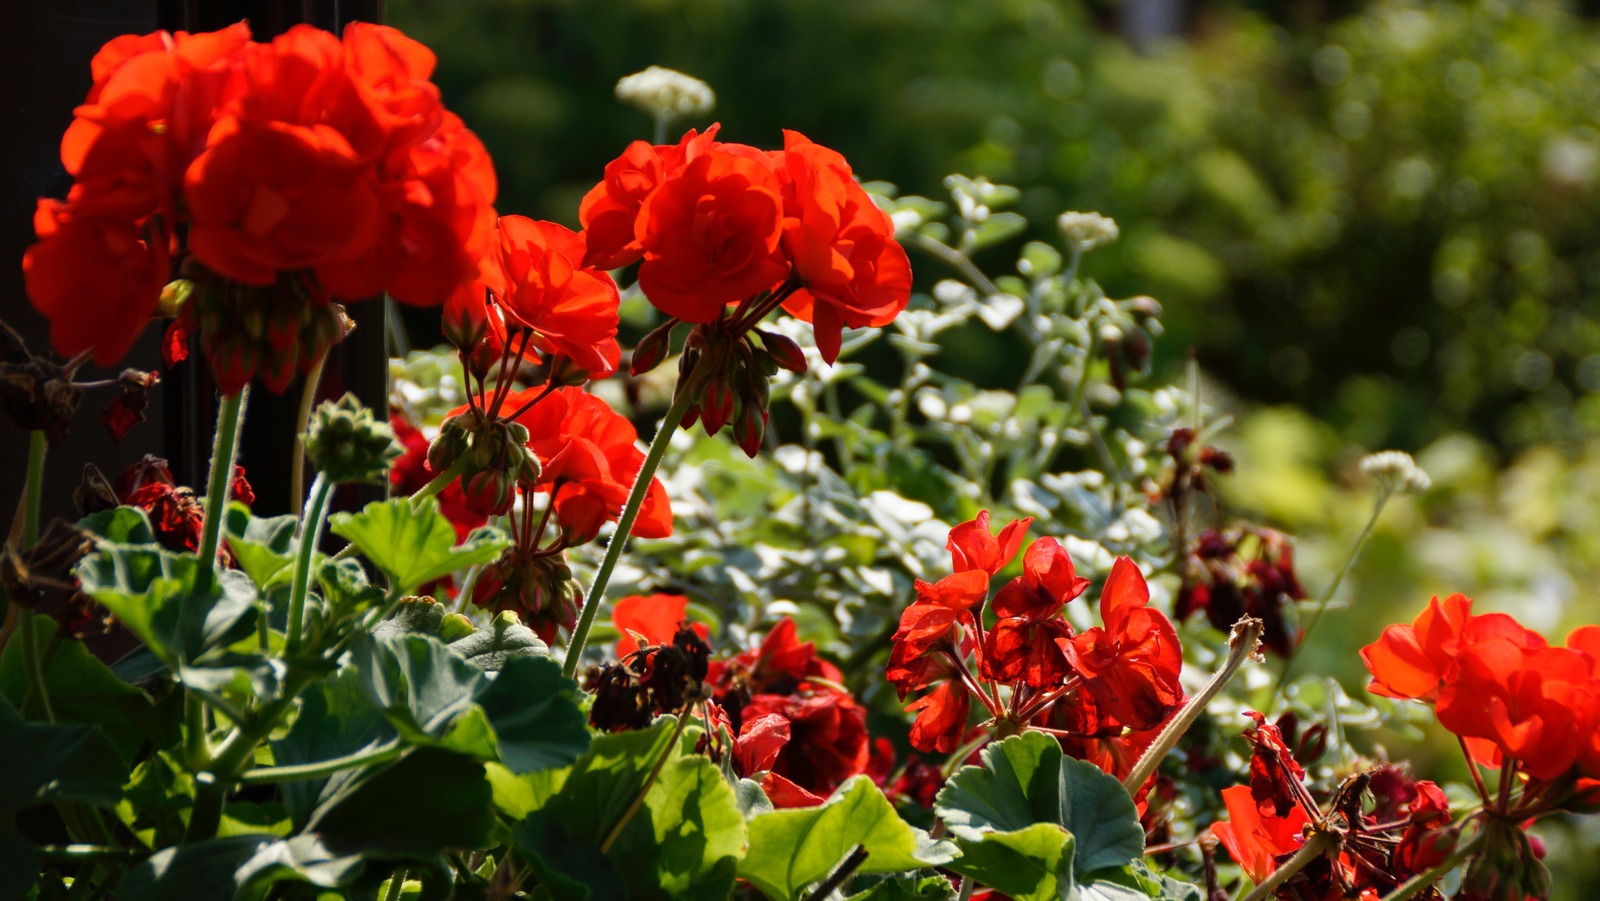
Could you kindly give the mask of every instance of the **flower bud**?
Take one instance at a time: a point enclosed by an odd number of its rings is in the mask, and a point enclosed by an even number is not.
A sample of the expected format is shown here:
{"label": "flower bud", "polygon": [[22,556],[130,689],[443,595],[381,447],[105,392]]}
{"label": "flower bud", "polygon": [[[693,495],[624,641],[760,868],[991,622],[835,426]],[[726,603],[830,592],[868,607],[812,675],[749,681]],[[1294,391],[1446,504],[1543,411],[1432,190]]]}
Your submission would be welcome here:
{"label": "flower bud", "polygon": [[456,290],[445,302],[442,312],[442,329],[444,337],[460,350],[470,353],[480,345],[488,332],[487,296],[482,296],[469,284]]}
{"label": "flower bud", "polygon": [[672,331],[679,321],[675,319],[668,320],[644,336],[632,352],[629,372],[636,377],[657,368],[670,352]]}
{"label": "flower bud", "polygon": [[756,333],[769,353],[780,368],[798,374],[804,374],[807,369],[806,359],[802,350],[796,342],[782,334],[758,329]]}
{"label": "flower bud", "polygon": [[347,393],[336,402],[324,402],[315,410],[305,436],[305,451],[312,465],[334,483],[385,481],[391,462],[402,454],[402,449],[387,421],[377,419],[353,394]]}
{"label": "flower bud", "polygon": [[505,514],[511,507],[514,499],[514,481],[501,473],[487,469],[478,472],[467,481],[464,487],[465,504],[469,510],[483,516],[492,516]]}
{"label": "flower bud", "polygon": [[702,425],[707,435],[713,435],[729,421],[734,411],[734,395],[726,377],[718,377],[712,379],[706,387],[703,395],[700,413]]}
{"label": "flower bud", "polygon": [[734,437],[738,445],[749,457],[754,458],[759,453],[768,419],[768,413],[762,405],[747,401],[741,405],[739,414],[734,424]]}
{"label": "flower bud", "polygon": [[195,290],[195,283],[187,279],[177,279],[167,284],[162,291],[159,298],[156,313],[163,318],[176,318]]}
{"label": "flower bud", "polygon": [[460,455],[469,449],[469,434],[462,421],[466,413],[447,419],[441,426],[439,434],[430,445],[427,454],[428,468],[435,473],[442,473],[455,464]]}

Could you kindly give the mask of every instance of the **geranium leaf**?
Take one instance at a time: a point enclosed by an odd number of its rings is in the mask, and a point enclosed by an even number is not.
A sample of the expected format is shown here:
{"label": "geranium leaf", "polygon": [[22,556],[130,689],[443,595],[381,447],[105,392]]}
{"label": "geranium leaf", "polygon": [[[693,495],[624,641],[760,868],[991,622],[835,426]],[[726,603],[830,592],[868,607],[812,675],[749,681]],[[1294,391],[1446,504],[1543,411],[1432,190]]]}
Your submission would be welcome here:
{"label": "geranium leaf", "polygon": [[220,838],[187,846],[163,849],[130,871],[118,884],[118,897],[127,901],[166,901],[177,897],[192,901],[230,901],[237,898],[258,898],[269,885],[283,881],[302,882],[321,888],[333,889],[348,886],[362,875],[367,863],[360,857],[334,855],[316,836],[302,835],[287,839],[261,833]]}
{"label": "geranium leaf", "polygon": [[493,619],[487,628],[475,631],[449,643],[448,647],[481,669],[490,672],[500,671],[510,660],[520,657],[547,657],[550,649],[534,632],[522,623],[514,611],[504,611]]}
{"label": "geranium leaf", "polygon": [[0,824],[13,813],[40,802],[63,800],[74,800],[102,806],[113,805],[120,798],[127,771],[97,727],[86,725],[58,725],[26,722],[8,703],[0,702],[0,773],[6,774],[0,781]]}
{"label": "geranium leaf", "polygon": [[939,875],[893,876],[876,883],[862,891],[848,897],[847,901],[950,901],[956,897],[956,891],[948,879]]}
{"label": "geranium leaf", "polygon": [[272,517],[254,517],[245,506],[237,502],[230,502],[224,523],[227,542],[240,566],[256,585],[264,591],[277,581],[287,581],[297,550],[295,534],[299,519],[292,515]]}
{"label": "geranium leaf", "polygon": [[494,825],[492,793],[482,762],[438,748],[417,748],[388,766],[365,770],[328,795],[311,817],[306,830],[320,834],[327,846],[342,853],[394,854],[414,858],[430,858],[449,848],[476,848],[488,846]]}
{"label": "geranium leaf", "polygon": [[519,656],[510,658],[495,677],[475,698],[496,735],[500,760],[514,773],[524,773],[570,766],[589,748],[590,740],[586,717],[578,701],[579,692],[577,684],[561,675],[560,665],[547,657]]}
{"label": "geranium leaf", "polygon": [[[1144,835],[1133,801],[1118,781],[1089,763],[1064,756],[1056,739],[1031,731],[990,745],[982,753],[983,767],[963,767],[937,796],[935,809],[963,849],[964,857],[951,866],[959,871],[983,870],[976,878],[1018,898],[1047,898],[1074,890],[1095,898],[1094,882],[1102,877],[1110,882],[1100,895],[1120,898],[1122,870],[1142,856]],[[1015,884],[1016,876],[1025,871],[1038,876],[1029,888]],[[1003,887],[989,879],[1006,879],[1011,887]],[[1060,840],[1050,836],[1051,829],[1062,835]]]}
{"label": "geranium leaf", "polygon": [[752,817],[749,824],[751,849],[739,866],[739,874],[775,901],[794,901],[802,896],[809,885],[824,878],[859,845],[868,853],[857,872],[862,874],[899,872],[948,863],[957,855],[952,843],[931,841],[923,832],[905,823],[872,781],[860,775],[846,782],[820,807],[778,810]]}
{"label": "geranium leaf", "polygon": [[233,570],[221,570],[202,596],[195,583],[201,562],[192,554],[177,555],[155,546],[104,542],[76,568],[82,590],[117,616],[120,623],[149,646],[169,667],[178,663],[199,664],[206,655],[253,633],[258,613],[256,587],[244,573]]}
{"label": "geranium leaf", "polygon": [[[57,723],[98,725],[124,761],[131,763],[141,744],[154,736],[149,733],[152,705],[143,692],[119,678],[77,639],[64,638],[59,641],[43,672]],[[28,678],[23,655],[23,641],[13,638],[0,655],[0,697],[20,708],[28,689]],[[51,617],[33,617],[32,623],[39,646],[43,648],[60,626]]]}
{"label": "geranium leaf", "polygon": [[[746,823],[735,803],[733,792],[710,759],[684,751],[684,742],[672,742],[675,720],[669,715],[645,730],[596,737],[589,751],[569,770],[560,789],[514,828],[514,843],[558,898],[725,899],[731,890],[738,859],[745,851]],[[604,855],[611,867],[599,863],[600,846],[638,796],[647,777],[663,753],[668,756],[640,804]],[[584,888],[585,875],[618,871],[627,889],[626,895]],[[548,785],[550,779],[541,773],[538,780]]]}
{"label": "geranium leaf", "polygon": [[156,540],[146,514],[142,509],[128,506],[120,506],[89,515],[79,521],[78,526],[104,540],[116,543],[137,544],[154,544]]}
{"label": "geranium leaf", "polygon": [[457,547],[454,526],[442,513],[435,498],[429,498],[415,508],[407,497],[370,503],[359,513],[336,513],[330,519],[332,531],[352,542],[362,554],[390,578],[392,590],[404,595],[422,585],[461,569],[494,560],[511,543],[504,532],[492,527],[475,530]]}

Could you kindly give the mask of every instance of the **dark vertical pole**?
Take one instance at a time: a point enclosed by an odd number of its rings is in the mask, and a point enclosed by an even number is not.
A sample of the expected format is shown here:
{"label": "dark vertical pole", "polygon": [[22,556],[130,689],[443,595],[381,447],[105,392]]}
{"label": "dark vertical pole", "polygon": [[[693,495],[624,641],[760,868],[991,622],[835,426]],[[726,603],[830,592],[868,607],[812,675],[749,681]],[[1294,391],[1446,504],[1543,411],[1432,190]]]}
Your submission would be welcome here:
{"label": "dark vertical pole", "polygon": [[[248,18],[256,40],[267,40],[303,22],[337,33],[351,21],[382,22],[385,0],[161,0],[161,27],[172,30],[211,31]],[[249,400],[240,457],[257,496],[256,512],[271,515],[291,508],[291,465],[295,457],[295,427],[304,382],[298,380],[279,397],[256,389]],[[346,305],[358,328],[331,351],[319,389],[319,400],[353,392],[366,404],[381,411],[387,408],[386,304],[380,297]],[[179,481],[198,486],[205,483],[216,413],[215,389],[197,356],[167,380],[167,400],[177,415],[169,416],[165,440]],[[341,493],[339,507],[382,497],[380,488],[361,495]]]}
{"label": "dark vertical pole", "polygon": [[[0,195],[0,316],[21,334],[35,353],[49,350],[48,325],[26,300],[20,260],[26,247],[34,242],[32,216],[38,197],[64,198],[71,182],[59,162],[59,140],[91,85],[89,61],[104,42],[123,33],[148,33],[156,28],[155,1],[106,3],[102,0],[52,0],[8,4],[0,34],[0,108],[6,112],[6,136],[0,143],[0,171],[7,173]],[[134,429],[121,447],[114,445],[96,420],[98,408],[111,400],[111,394],[102,390],[87,396],[73,426],[71,439],[52,451],[45,467],[42,522],[58,517],[75,519],[71,498],[85,463],[92,462],[112,474],[149,451],[161,451],[162,399],[155,398],[148,413],[150,421]],[[0,418],[0,532],[8,528],[24,482],[28,437]],[[136,345],[123,365],[148,370],[159,368],[158,335],[152,327]],[[102,378],[116,375],[87,366],[83,377]]]}

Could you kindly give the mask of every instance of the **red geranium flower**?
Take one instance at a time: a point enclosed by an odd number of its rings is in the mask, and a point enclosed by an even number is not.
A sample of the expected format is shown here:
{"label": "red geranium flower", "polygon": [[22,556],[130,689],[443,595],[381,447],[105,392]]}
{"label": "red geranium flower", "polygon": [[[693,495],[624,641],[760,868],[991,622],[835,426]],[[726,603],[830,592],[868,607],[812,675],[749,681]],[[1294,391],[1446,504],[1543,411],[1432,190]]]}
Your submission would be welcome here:
{"label": "red geranium flower", "polygon": [[822,359],[832,364],[840,351],[842,328],[888,325],[908,305],[911,287],[911,269],[905,250],[895,241],[893,223],[853,178],[849,165],[840,154],[815,144],[797,132],[785,131],[785,147],[778,172],[783,182],[784,214],[783,245],[802,287],[782,303],[789,313],[812,324]]}
{"label": "red geranium flower", "polygon": [[1028,517],[1013,521],[1002,528],[998,536],[990,533],[990,513],[983,509],[974,520],[957,525],[950,530],[945,547],[951,552],[953,572],[959,573],[978,569],[993,577],[1014,558],[1034,518]]}
{"label": "red geranium flower", "polygon": [[700,154],[648,195],[642,205],[635,229],[645,256],[639,272],[639,284],[652,304],[670,316],[686,322],[708,323],[721,316],[725,307],[777,286],[789,269],[779,249],[783,208],[778,180],[767,160],[719,146]]}
{"label": "red geranium flower", "polygon": [[587,193],[580,204],[579,219],[583,226],[587,247],[582,265],[606,269],[618,268],[639,261],[644,252],[635,228],[639,213],[646,198],[669,177],[677,173],[688,162],[712,147],[719,125],[712,125],[703,135],[691,129],[676,145],[651,145],[642,141],[632,142],[621,155],[606,166],[603,180]]}
{"label": "red geranium flower", "polygon": [[[654,594],[647,596],[631,595],[618,600],[612,607],[612,622],[619,635],[614,652],[618,660],[637,649],[641,646],[634,636],[643,635],[646,644],[666,644],[671,642],[680,625],[686,623],[687,598],[681,595]],[[704,640],[710,632],[703,623],[691,623],[690,627]]]}
{"label": "red geranium flower", "polygon": [[1546,643],[1542,636],[1523,627],[1512,618],[1503,614],[1471,615],[1471,599],[1454,593],[1441,602],[1435,597],[1412,624],[1398,624],[1387,627],[1379,640],[1361,649],[1361,657],[1373,676],[1368,691],[1391,698],[1435,700],[1445,680],[1450,677],[1458,654],[1473,643],[1490,639],[1501,639],[1523,648],[1542,648]]}
{"label": "red geranium flower", "polygon": [[1063,606],[1088,588],[1088,580],[1077,576],[1069,555],[1056,539],[1047,537],[1034,542],[1024,555],[1024,573],[1001,588],[990,606],[1000,618],[987,635],[980,662],[980,671],[985,679],[1001,683],[1020,679],[1035,687],[1057,687],[1063,682],[1071,670],[1057,639],[1071,640],[1072,628],[1060,615]]}
{"label": "red geranium flower", "polygon": [[1212,824],[1211,832],[1227,849],[1230,855],[1254,882],[1260,883],[1276,869],[1279,859],[1298,850],[1303,829],[1310,823],[1310,817],[1298,806],[1293,807],[1281,818],[1262,811],[1258,806],[1248,786],[1238,785],[1221,791],[1230,819]]}
{"label": "red geranium flower", "polygon": [[965,732],[970,709],[970,692],[962,682],[956,679],[947,679],[939,684],[934,690],[906,707],[907,712],[919,711],[911,729],[909,739],[912,746],[924,751],[953,752]]}
{"label": "red geranium flower", "polygon": [[615,371],[621,353],[616,340],[619,294],[609,274],[580,265],[584,250],[583,237],[555,223],[534,221],[520,216],[506,216],[499,219],[493,251],[480,264],[480,276],[457,287],[446,306],[458,331],[475,332],[481,337],[491,318],[482,307],[491,298],[507,316],[506,327],[528,329],[528,344],[542,353],[565,356],[597,378]]}
{"label": "red geranium flower", "polygon": [[1499,766],[1502,755],[1520,760],[1523,771],[1539,779],[1554,779],[1571,768],[1596,727],[1597,701],[1588,655],[1566,648],[1529,648],[1500,637],[1472,644],[1457,655],[1455,678],[1445,684],[1439,695],[1436,712],[1441,726],[1468,740],[1468,748],[1480,762]]}
{"label": "red geranium flower", "polygon": [[1103,717],[1132,729],[1150,729],[1163,721],[1184,701],[1179,679],[1182,664],[1181,649],[1174,629],[1163,613],[1148,607],[1149,591],[1143,575],[1129,557],[1118,558],[1102,590],[1101,611],[1105,628],[1092,628],[1077,636],[1057,637],[1057,643],[1082,678]]}

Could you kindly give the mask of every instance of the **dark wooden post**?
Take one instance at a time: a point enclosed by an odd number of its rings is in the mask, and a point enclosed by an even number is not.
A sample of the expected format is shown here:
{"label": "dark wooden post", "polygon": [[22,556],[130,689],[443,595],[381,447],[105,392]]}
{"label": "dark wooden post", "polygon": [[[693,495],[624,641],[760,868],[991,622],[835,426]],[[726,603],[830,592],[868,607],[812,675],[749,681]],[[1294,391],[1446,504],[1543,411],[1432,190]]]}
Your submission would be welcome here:
{"label": "dark wooden post", "polygon": [[[306,23],[337,33],[351,21],[382,22],[385,0],[161,0],[161,28],[209,32],[248,18],[256,40],[267,40],[297,24]],[[291,505],[291,462],[294,458],[296,421],[303,385],[298,379],[281,397],[256,389],[249,400],[240,457],[257,496],[256,512],[268,515],[287,511]],[[337,398],[349,390],[378,411],[386,409],[387,383],[386,303],[379,297],[347,305],[358,328],[331,352],[319,388],[319,399]],[[167,379],[166,446],[178,480],[198,487],[205,482],[216,412],[214,387],[203,366],[186,364]],[[383,496],[381,490],[341,493],[338,505],[345,507]]]}

